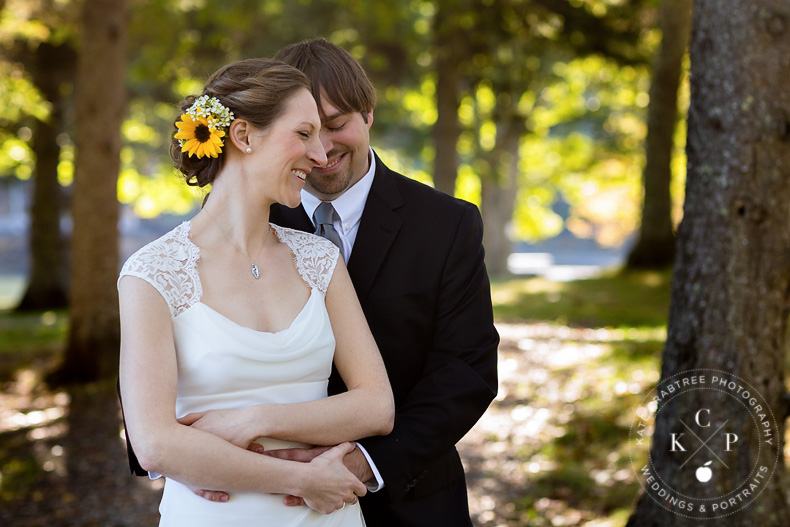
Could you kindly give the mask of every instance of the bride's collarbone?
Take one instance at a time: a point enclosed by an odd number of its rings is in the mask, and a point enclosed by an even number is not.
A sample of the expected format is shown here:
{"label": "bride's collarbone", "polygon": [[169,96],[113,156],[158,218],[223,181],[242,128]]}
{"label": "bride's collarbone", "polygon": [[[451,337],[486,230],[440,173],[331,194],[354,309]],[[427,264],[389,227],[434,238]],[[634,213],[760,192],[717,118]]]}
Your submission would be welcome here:
{"label": "bride's collarbone", "polygon": [[285,298],[307,296],[310,290],[297,272],[290,272],[259,264],[259,279],[254,277],[249,268],[240,265],[234,267],[233,272],[220,269],[215,272],[208,270],[205,274],[201,273],[201,281],[203,288],[203,301],[214,300],[233,299],[234,303],[248,303],[256,306],[260,306],[271,301],[280,302]]}
{"label": "bride's collarbone", "polygon": [[258,268],[258,278],[254,277],[250,263],[236,251],[226,247],[210,246],[201,249],[197,267],[203,292],[201,302],[222,315],[239,324],[264,331],[275,330],[298,315],[306,304],[311,292],[295,266],[293,254],[288,247],[282,244],[278,244],[261,252],[257,260],[252,261]]}
{"label": "bride's collarbone", "polygon": [[201,272],[201,280],[203,287],[201,302],[214,311],[236,323],[259,331],[274,332],[287,328],[303,309],[310,297],[310,290],[295,269],[291,272],[279,265],[275,268],[260,265],[260,276],[257,280],[240,264],[234,266],[232,271],[219,261],[215,261],[211,266],[206,266]]}
{"label": "bride's collarbone", "polygon": [[215,290],[211,289],[203,295],[201,302],[212,310],[239,325],[263,332],[277,332],[289,327],[306,305],[310,298],[310,294],[306,287],[302,286],[298,289],[270,288],[260,286],[235,289]]}
{"label": "bride's collarbone", "polygon": [[[200,258],[198,262],[198,271],[204,286],[209,282],[220,284],[226,287],[236,285],[242,288],[252,288],[271,287],[293,278],[298,273],[294,265],[293,257],[289,250],[283,251],[283,247],[275,246],[274,248],[263,251],[253,259],[249,259],[236,251],[213,247],[201,250]],[[258,269],[256,274],[252,269],[253,264]]]}

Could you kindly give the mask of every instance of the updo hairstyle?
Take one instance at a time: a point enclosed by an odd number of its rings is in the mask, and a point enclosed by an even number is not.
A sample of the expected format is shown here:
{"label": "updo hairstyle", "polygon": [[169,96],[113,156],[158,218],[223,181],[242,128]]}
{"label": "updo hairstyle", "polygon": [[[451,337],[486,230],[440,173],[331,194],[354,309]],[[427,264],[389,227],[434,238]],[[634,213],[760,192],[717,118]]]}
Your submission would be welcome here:
{"label": "updo hairstyle", "polygon": [[[309,82],[303,73],[295,68],[275,60],[255,58],[243,60],[222,67],[209,78],[201,94],[215,97],[234,114],[234,119],[244,119],[261,129],[266,128],[283,113],[290,97],[303,88],[310,89]],[[182,151],[178,140],[173,137],[170,148],[170,153],[176,167],[184,176],[188,185],[202,187],[213,183],[224,162],[226,151],[233,146],[227,129],[222,152],[215,158],[207,156],[198,158]],[[199,96],[189,96],[179,104],[181,113],[185,113]]]}

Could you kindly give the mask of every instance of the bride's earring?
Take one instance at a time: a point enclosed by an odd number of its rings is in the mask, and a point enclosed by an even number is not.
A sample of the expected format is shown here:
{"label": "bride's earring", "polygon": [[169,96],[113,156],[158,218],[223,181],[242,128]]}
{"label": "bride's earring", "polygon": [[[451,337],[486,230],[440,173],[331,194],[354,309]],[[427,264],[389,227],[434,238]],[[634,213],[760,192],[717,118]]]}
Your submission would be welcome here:
{"label": "bride's earring", "polygon": [[246,149],[246,153],[248,154],[252,153],[252,149],[251,147],[247,147]]}

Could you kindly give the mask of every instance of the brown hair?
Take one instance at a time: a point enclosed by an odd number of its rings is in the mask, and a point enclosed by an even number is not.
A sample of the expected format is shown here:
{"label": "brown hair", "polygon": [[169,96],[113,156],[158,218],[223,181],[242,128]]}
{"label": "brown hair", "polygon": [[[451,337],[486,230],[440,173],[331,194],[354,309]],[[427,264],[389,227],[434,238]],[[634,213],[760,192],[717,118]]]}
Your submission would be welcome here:
{"label": "brown hair", "polygon": [[[221,68],[209,78],[201,94],[215,97],[234,114],[234,119],[243,118],[259,128],[266,128],[283,112],[290,97],[301,88],[310,89],[310,85],[304,74],[298,70],[279,61],[268,59],[247,59],[227,65]],[[187,152],[182,152],[178,141],[173,137],[170,148],[170,153],[177,169],[184,174],[187,184],[201,187],[213,183],[224,162],[225,155],[221,154],[216,158],[208,157],[190,157]],[[185,112],[199,96],[190,96],[180,103],[181,113]],[[226,134],[223,152],[230,146],[230,139]]]}
{"label": "brown hair", "polygon": [[321,95],[324,94],[342,113],[361,112],[366,123],[368,113],[374,109],[376,101],[375,89],[360,65],[347,51],[323,38],[313,40],[300,42],[286,46],[277,53],[274,58],[292,66],[303,72],[310,79],[311,91],[317,102],[319,111],[322,116],[326,114],[321,106]]}

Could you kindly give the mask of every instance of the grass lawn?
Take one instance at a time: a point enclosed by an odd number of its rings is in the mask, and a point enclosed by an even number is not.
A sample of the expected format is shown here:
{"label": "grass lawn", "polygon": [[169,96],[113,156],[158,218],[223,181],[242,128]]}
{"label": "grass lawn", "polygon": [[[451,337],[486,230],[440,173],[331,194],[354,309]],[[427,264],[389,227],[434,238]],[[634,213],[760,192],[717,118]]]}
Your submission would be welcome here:
{"label": "grass lawn", "polygon": [[499,320],[543,321],[575,327],[598,328],[665,328],[668,311],[671,274],[666,272],[645,272],[611,273],[598,278],[565,282],[552,282],[542,278],[518,279],[494,283],[492,288],[495,316]]}

